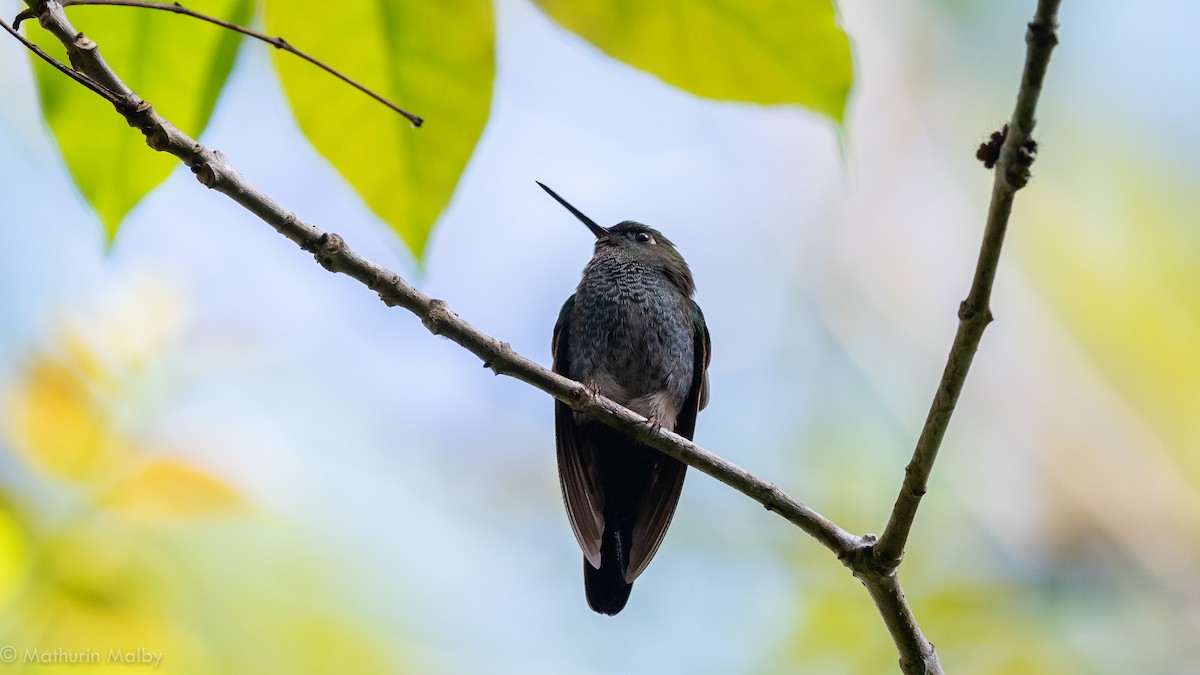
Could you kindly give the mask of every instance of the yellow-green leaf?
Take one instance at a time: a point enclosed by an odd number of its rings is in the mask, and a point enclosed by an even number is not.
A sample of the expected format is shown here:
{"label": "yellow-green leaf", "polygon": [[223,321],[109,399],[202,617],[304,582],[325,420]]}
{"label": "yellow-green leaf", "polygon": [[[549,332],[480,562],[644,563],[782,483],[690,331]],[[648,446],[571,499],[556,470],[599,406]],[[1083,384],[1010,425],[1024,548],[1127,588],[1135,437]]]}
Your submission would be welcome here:
{"label": "yellow-green leaf", "polygon": [[159,459],[151,461],[117,482],[99,501],[102,505],[132,516],[155,520],[180,517],[214,515],[234,512],[244,507],[245,503],[241,496],[233,487],[216,477],[179,461],[168,459]]}
{"label": "yellow-green leaf", "polygon": [[[205,127],[233,63],[240,39],[236,33],[172,13],[136,8],[83,6],[69,8],[69,17],[76,29],[96,41],[103,57],[127,85],[187,134],[197,137]],[[110,244],[126,214],[152,189],[163,181],[178,163],[174,157],[149,150],[140,132],[130,128],[106,101],[33,56],[43,112],[76,185],[101,220]],[[246,23],[253,10],[253,0],[194,0],[187,7],[238,23]],[[65,64],[65,50],[52,36],[37,27],[28,29],[31,38]],[[36,21],[26,21],[25,26],[36,26]]]}
{"label": "yellow-green leaf", "polygon": [[3,413],[3,439],[33,465],[54,476],[67,480],[83,482],[92,480],[115,459],[129,454],[124,441],[113,433],[108,424],[108,415],[103,403],[91,389],[91,382],[72,364],[37,356],[24,375],[18,379],[6,398]]}
{"label": "yellow-green leaf", "polygon": [[25,527],[6,495],[0,493],[0,607],[7,607],[12,598],[17,594],[28,573],[30,565],[30,555],[28,537]]}
{"label": "yellow-green leaf", "polygon": [[558,23],[575,32],[612,57],[657,76],[669,84],[707,98],[766,104],[799,104],[841,122],[853,76],[848,38],[838,25],[833,0],[721,0],[614,2],[610,0],[536,0],[537,4]]}
{"label": "yellow-green leaf", "polygon": [[483,0],[396,2],[389,0],[348,0],[335,6],[316,0],[268,1],[265,18],[269,30],[425,120],[424,127],[416,128],[401,116],[291,55],[276,52],[275,64],[300,127],[320,153],[330,161],[377,215],[386,221],[419,259],[435,221],[447,204],[487,120],[494,76],[494,29],[490,2]]}

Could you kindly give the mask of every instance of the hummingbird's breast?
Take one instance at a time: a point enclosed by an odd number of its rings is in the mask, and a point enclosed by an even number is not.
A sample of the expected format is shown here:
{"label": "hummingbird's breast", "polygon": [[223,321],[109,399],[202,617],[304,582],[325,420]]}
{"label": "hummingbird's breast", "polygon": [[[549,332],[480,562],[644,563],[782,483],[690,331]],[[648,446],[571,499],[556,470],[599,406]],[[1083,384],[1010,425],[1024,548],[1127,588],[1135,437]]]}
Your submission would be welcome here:
{"label": "hummingbird's breast", "polygon": [[596,258],[585,268],[583,278],[576,292],[569,341],[571,375],[574,379],[596,387],[604,395],[671,428],[691,386],[694,363],[693,324],[690,299],[660,271],[642,261]]}

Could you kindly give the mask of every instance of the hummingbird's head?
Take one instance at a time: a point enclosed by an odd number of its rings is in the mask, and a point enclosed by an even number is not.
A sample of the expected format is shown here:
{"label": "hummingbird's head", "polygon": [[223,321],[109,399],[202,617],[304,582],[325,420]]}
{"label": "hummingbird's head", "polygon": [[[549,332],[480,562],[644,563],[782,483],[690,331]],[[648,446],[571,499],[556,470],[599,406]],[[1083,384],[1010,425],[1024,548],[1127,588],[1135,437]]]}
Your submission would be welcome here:
{"label": "hummingbird's head", "polygon": [[695,291],[695,285],[689,268],[674,244],[657,230],[633,221],[625,221],[608,228],[604,228],[574,207],[545,185],[539,182],[539,186],[586,225],[596,237],[595,256],[609,255],[642,262],[660,271],[689,298]]}

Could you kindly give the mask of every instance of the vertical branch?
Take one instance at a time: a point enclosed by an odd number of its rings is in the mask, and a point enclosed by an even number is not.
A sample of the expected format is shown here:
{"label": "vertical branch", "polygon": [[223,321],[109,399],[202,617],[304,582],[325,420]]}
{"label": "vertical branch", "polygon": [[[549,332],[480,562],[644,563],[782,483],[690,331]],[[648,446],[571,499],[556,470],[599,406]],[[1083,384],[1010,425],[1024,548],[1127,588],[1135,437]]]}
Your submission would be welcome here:
{"label": "vertical branch", "polygon": [[924,636],[909,605],[894,571],[889,574],[879,574],[872,577],[861,573],[857,575],[869,592],[895,644],[900,657],[900,670],[907,675],[943,675],[943,670],[934,647]]}
{"label": "vertical branch", "polygon": [[1057,44],[1056,15],[1061,0],[1040,0],[1033,21],[1028,24],[1026,62],[1014,112],[999,153],[990,205],[975,275],[968,295],[959,308],[959,325],[946,366],[887,525],[875,548],[875,555],[884,565],[899,565],[921,499],[926,492],[928,479],[982,335],[992,316],[989,303],[1003,241],[1015,193],[1027,183],[1036,147],[1029,138],[1035,124],[1035,111],[1053,47]]}

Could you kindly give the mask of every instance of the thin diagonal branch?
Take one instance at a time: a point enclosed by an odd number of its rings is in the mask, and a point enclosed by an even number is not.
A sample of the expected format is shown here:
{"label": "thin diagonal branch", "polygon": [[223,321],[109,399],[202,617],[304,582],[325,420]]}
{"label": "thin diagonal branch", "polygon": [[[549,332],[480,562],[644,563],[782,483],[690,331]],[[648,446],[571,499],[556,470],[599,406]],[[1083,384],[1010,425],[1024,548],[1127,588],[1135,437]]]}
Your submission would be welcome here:
{"label": "thin diagonal branch", "polygon": [[186,135],[134,94],[106,64],[95,44],[73,28],[56,2],[34,4],[40,23],[65,45],[73,63],[86,78],[126,99],[138,101],[140,105],[119,109],[131,126],[142,131],[152,149],[172,154],[184,162],[204,185],[228,196],[314,256],[328,271],[344,273],[374,290],[387,305],[402,307],[417,315],[431,332],[448,338],[479,357],[496,375],[507,375],[533,385],[575,409],[622,430],[641,441],[721,481],[789,520],[846,561],[862,546],[861,540],[776,487],[669,430],[649,425],[644,417],[602,396],[596,395],[583,385],[556,374],[516,352],[509,345],[482,332],[453,313],[443,301],[425,295],[394,272],[369,261],[350,249],[338,234],[324,232],[287,211],[240,175],[220,152],[210,150]]}
{"label": "thin diagonal branch", "polygon": [[0,26],[28,49],[53,67],[108,101],[120,110],[125,99],[113,91],[105,87],[91,78],[63,64],[26,38],[18,32],[16,24],[12,26],[0,19]]}
{"label": "thin diagonal branch", "polygon": [[[281,36],[271,36],[185,7],[178,3],[165,3],[146,0],[60,0],[61,6],[99,5],[133,7],[170,12],[201,20],[264,42],[298,57],[334,76],[409,120],[414,126],[421,127],[424,118],[408,112],[377,93],[323,62],[294,47]],[[32,8],[19,13],[14,23],[14,28],[18,27],[21,21],[34,15]]]}
{"label": "thin diagonal branch", "polygon": [[870,594],[895,644],[900,657],[900,667],[902,672],[908,675],[942,675],[943,671],[934,647],[924,636],[919,627],[897,578],[896,572],[893,568],[890,572],[873,572],[855,571],[855,576],[860,579]]}
{"label": "thin diagonal branch", "polygon": [[875,553],[882,563],[893,566],[899,565],[920,502],[927,489],[927,482],[974,356],[986,327],[992,319],[989,303],[1003,241],[1015,193],[1027,183],[1032,155],[1025,149],[1035,124],[1034,115],[1052,50],[1057,43],[1057,11],[1061,0],[1040,0],[1033,21],[1028,24],[1026,62],[1014,112],[996,166],[992,196],[975,275],[968,295],[959,308],[959,325],[946,366],[911,460],[906,469],[905,478],[887,525],[876,546]]}

